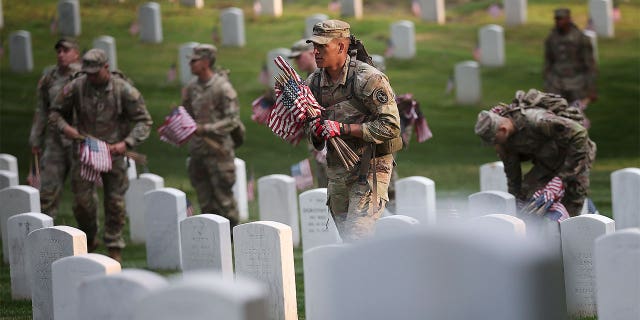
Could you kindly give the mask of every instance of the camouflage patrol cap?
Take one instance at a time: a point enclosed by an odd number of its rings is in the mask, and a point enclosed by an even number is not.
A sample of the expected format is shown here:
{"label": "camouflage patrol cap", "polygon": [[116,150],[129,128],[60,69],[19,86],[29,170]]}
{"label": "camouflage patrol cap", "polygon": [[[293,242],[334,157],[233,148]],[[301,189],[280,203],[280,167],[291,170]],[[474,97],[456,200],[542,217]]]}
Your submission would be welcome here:
{"label": "camouflage patrol cap", "polygon": [[337,38],[345,38],[350,36],[350,25],[346,22],[339,20],[325,20],[314,25],[313,29],[313,33],[312,37],[305,42],[311,42],[319,44],[325,44],[329,43],[332,39]]}
{"label": "camouflage patrol cap", "polygon": [[565,18],[570,17],[571,14],[570,9],[566,8],[559,8],[555,10],[554,11],[554,18]]}
{"label": "camouflage patrol cap", "polygon": [[304,52],[308,51],[313,50],[313,44],[306,41],[306,39],[302,39],[294,43],[292,47],[291,48],[291,52],[289,56],[289,58],[295,58],[299,56]]}
{"label": "camouflage patrol cap", "polygon": [[99,49],[91,49],[84,54],[82,58],[82,71],[88,73],[96,73],[108,62],[108,58],[106,54],[103,50]]}
{"label": "camouflage patrol cap", "polygon": [[478,114],[477,121],[475,127],[475,134],[479,136],[486,144],[493,145],[495,140],[496,133],[498,129],[500,122],[500,116],[494,112],[486,111],[482,111]]}
{"label": "camouflage patrol cap", "polygon": [[214,60],[216,56],[217,52],[217,48],[213,45],[209,44],[200,44],[193,48],[193,53],[187,56],[190,60],[197,60],[201,59],[206,58],[210,60]]}
{"label": "camouflage patrol cap", "polygon": [[53,48],[57,50],[59,47],[63,47],[69,49],[78,49],[78,44],[76,40],[72,38],[66,37],[61,37],[55,44]]}

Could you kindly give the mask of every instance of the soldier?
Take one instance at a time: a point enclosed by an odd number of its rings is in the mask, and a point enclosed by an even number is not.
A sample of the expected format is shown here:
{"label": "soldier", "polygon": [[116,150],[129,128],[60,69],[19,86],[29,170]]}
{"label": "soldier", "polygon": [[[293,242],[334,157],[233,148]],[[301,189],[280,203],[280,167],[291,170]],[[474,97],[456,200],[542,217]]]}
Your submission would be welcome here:
{"label": "soldier", "polygon": [[[301,39],[293,44],[289,58],[294,60],[296,65],[299,70],[305,72],[307,77],[317,69],[314,53],[314,48],[312,43],[307,43],[305,39]],[[327,176],[326,149],[318,150],[315,149],[312,144],[309,144],[309,150],[315,162],[316,176],[319,188],[326,188],[328,183]]]}
{"label": "soldier", "polygon": [[588,103],[597,99],[597,94],[595,82],[597,72],[591,43],[589,39],[572,21],[569,9],[563,8],[554,11],[555,16],[555,27],[550,33],[545,42],[544,68],[543,72],[545,87],[544,91],[559,94],[570,102],[578,102],[585,108]]}
{"label": "soldier", "polygon": [[[40,190],[40,200],[42,212],[52,217],[56,216],[64,182],[70,170],[72,161],[72,142],[59,132],[55,126],[47,125],[53,100],[61,89],[80,68],[79,59],[80,55],[77,42],[70,38],[62,38],[53,45],[57,55],[57,64],[47,69],[39,81],[37,91],[37,100],[38,104],[34,116],[29,141],[32,152],[37,158],[42,153],[40,164],[41,183]],[[66,115],[66,121],[71,122],[70,115]],[[42,152],[44,146],[44,154]]]}
{"label": "soldier", "polygon": [[[387,190],[394,162],[392,153],[402,148],[399,116],[392,89],[386,76],[374,67],[356,59],[366,53],[363,47],[358,52],[350,50],[350,45],[360,44],[350,33],[350,24],[339,20],[327,20],[314,25],[313,36],[307,41],[313,43],[315,58],[318,68],[306,81],[320,105],[326,108],[321,117],[310,122],[307,127],[311,141],[318,150],[327,145],[328,185],[328,205],[343,240],[352,241],[367,237],[373,232],[376,220],[380,217],[388,200]],[[360,165],[350,170],[345,168],[339,158],[338,151],[325,141],[338,135],[360,158]]]}
{"label": "soldier", "polygon": [[183,91],[182,103],[189,114],[193,117],[197,124],[197,129],[189,144],[190,159],[188,167],[188,172],[192,185],[195,189],[200,206],[201,212],[217,214],[228,218],[232,229],[239,221],[239,215],[233,194],[232,188],[236,180],[234,160],[235,156],[234,149],[236,145],[234,141],[234,132],[243,127],[239,117],[239,107],[237,95],[227,76],[228,71],[214,71],[213,67],[216,61],[217,48],[212,45],[203,44],[195,47],[190,57],[191,72],[197,76],[187,84]]}
{"label": "soldier", "polygon": [[[595,158],[596,146],[589,138],[587,130],[577,122],[555,114],[547,109],[539,108],[517,108],[511,111],[499,114],[492,111],[483,111],[479,113],[475,127],[475,133],[486,143],[494,146],[499,157],[503,161],[508,183],[508,190],[521,203],[530,199],[536,191],[543,190],[554,177],[559,177],[565,190],[564,196],[561,202],[571,216],[579,216],[589,189],[589,174],[591,165]],[[522,176],[521,162],[530,161],[534,164],[529,172]]]}
{"label": "soldier", "polygon": [[[121,250],[126,245],[121,233],[125,223],[125,208],[124,197],[129,185],[127,174],[127,162],[124,157],[125,151],[140,144],[149,136],[152,120],[146,108],[143,97],[137,89],[119,74],[110,72],[106,53],[99,49],[90,49],[82,58],[82,74],[66,85],[56,97],[49,120],[53,124],[70,139],[78,139],[83,136],[91,136],[107,142],[112,158],[112,170],[100,174],[104,188],[104,202],[105,222],[103,239],[109,256],[121,262]],[[79,227],[87,234],[88,252],[94,251],[99,246],[96,236],[98,228],[97,209],[97,195],[95,183],[83,179],[80,173],[80,164],[78,152],[74,152],[71,182],[74,195],[73,211]],[[71,126],[62,115],[75,113],[74,126]]]}

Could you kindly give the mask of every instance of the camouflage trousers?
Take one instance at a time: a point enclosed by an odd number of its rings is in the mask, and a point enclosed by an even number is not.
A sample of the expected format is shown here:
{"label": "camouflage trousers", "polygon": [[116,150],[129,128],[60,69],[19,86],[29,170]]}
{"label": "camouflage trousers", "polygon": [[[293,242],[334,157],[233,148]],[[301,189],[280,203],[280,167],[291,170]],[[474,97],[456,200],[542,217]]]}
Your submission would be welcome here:
{"label": "camouflage trousers", "polygon": [[[375,230],[375,222],[382,214],[388,199],[388,190],[393,164],[393,156],[391,154],[375,158],[375,171],[374,168],[374,160],[371,161],[367,182],[358,182],[357,170],[348,172],[342,167],[334,168],[328,167],[328,198],[327,203],[340,235],[345,242],[351,242],[371,236]],[[373,198],[373,181],[374,171],[377,179],[377,198]],[[377,203],[377,210],[374,211],[373,203]]]}
{"label": "camouflage trousers", "polygon": [[54,218],[57,214],[60,200],[65,181],[71,169],[73,154],[73,149],[70,143],[65,143],[61,142],[59,136],[56,140],[51,134],[58,135],[58,133],[49,131],[45,142],[45,147],[43,155],[40,161],[40,179],[41,183],[40,192],[40,197],[41,211]]}
{"label": "camouflage trousers", "polygon": [[[122,235],[122,231],[126,220],[125,201],[124,202],[125,194],[129,186],[129,182],[127,174],[127,164],[123,156],[113,157],[112,164],[112,170],[101,174],[104,192],[104,215],[105,217],[103,238],[105,247],[110,248],[125,248],[125,243]],[[74,195],[73,212],[80,229],[86,233],[87,237],[87,242],[90,246],[93,240],[95,241],[98,230],[97,206],[98,202],[97,186],[94,182],[86,181],[80,176],[80,166],[79,161],[76,156],[73,162],[71,183]]]}
{"label": "camouflage trousers", "polygon": [[201,211],[201,213],[210,213],[219,215],[229,219],[231,228],[237,225],[239,221],[239,214],[233,193],[232,188],[236,181],[235,168],[233,161],[222,161],[214,156],[208,156],[192,155],[188,167],[188,172],[191,183],[196,192]]}

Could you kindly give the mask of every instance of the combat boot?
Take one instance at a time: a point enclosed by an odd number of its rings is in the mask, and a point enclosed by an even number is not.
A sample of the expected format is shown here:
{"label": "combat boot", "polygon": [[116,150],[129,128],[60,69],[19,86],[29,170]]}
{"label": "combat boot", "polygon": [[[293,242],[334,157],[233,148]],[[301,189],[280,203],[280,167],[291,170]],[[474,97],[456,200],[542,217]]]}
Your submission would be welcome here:
{"label": "combat boot", "polygon": [[121,253],[121,248],[114,247],[110,247],[109,249],[108,247],[108,256],[117,261],[120,263],[122,262]]}

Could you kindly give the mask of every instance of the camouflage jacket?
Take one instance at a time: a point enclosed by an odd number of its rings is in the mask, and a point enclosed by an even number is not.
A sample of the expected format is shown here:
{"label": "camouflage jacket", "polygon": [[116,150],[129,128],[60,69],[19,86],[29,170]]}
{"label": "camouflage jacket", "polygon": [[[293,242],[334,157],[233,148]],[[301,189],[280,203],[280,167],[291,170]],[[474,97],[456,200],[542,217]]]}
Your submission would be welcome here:
{"label": "camouflage jacket", "polygon": [[590,39],[580,30],[574,24],[566,34],[561,34],[554,27],[545,41],[544,79],[546,83],[546,88],[556,88],[564,90],[577,91],[581,92],[580,96],[585,96],[590,92],[595,92],[596,65],[593,53],[592,45]]}
{"label": "camouflage jacket", "polygon": [[504,164],[504,169],[507,177],[509,193],[516,195],[520,193],[522,179],[521,162],[532,161],[538,170],[548,173],[551,177],[558,176],[564,180],[570,179],[583,170],[585,165],[589,167],[595,158],[596,146],[589,138],[587,130],[575,121],[556,115],[548,110],[537,108],[523,109],[505,115],[513,121],[516,131],[508,139],[506,143],[498,146],[498,154]]}
{"label": "camouflage jacket", "polygon": [[[56,65],[49,68],[45,71],[43,76],[39,80],[37,88],[37,105],[34,116],[29,139],[29,144],[33,147],[42,147],[44,140],[45,132],[48,126],[48,117],[50,113],[52,103],[58,93],[66,83],[70,81],[75,73],[80,70],[80,64],[75,63],[70,65],[68,70],[64,73],[60,73],[59,67]],[[61,137],[60,143],[64,145],[70,145],[70,141],[57,132],[52,125],[48,134],[57,134],[58,137]],[[71,122],[70,115],[65,115],[66,121]]]}
{"label": "camouflage jacket", "polygon": [[[322,114],[323,119],[333,120],[342,123],[357,123],[362,124],[363,138],[348,136],[340,137],[361,157],[368,143],[379,144],[394,141],[401,149],[402,143],[400,136],[400,118],[393,91],[387,77],[381,72],[368,64],[355,60],[354,64],[349,56],[343,68],[342,78],[333,84],[323,68],[318,69],[310,75],[306,82],[311,88],[317,101],[326,109]],[[328,144],[327,163],[329,167],[341,166],[338,155]],[[322,149],[323,145],[316,142],[316,149]]]}
{"label": "camouflage jacket", "polygon": [[75,125],[80,134],[90,135],[111,144],[123,141],[130,147],[136,146],[148,138],[152,122],[151,116],[148,112],[142,95],[135,87],[125,80],[112,74],[107,84],[101,87],[94,87],[87,80],[85,75],[81,75],[66,85],[57,96],[52,107],[53,112],[48,120],[56,125],[60,131],[69,123],[60,115],[74,113]]}
{"label": "camouflage jacket", "polygon": [[197,78],[192,79],[183,90],[182,105],[198,124],[203,126],[204,132],[202,136],[194,135],[189,141],[189,150],[191,155],[217,155],[232,161],[235,156],[234,151],[234,144],[230,134],[239,125],[240,119],[237,93],[228,79],[226,72],[216,72],[212,78],[205,83],[201,83]]}

